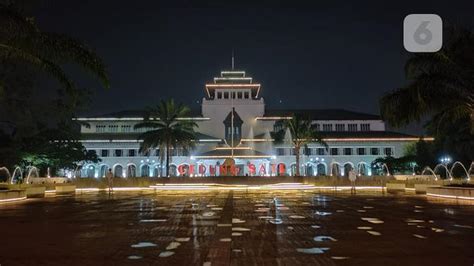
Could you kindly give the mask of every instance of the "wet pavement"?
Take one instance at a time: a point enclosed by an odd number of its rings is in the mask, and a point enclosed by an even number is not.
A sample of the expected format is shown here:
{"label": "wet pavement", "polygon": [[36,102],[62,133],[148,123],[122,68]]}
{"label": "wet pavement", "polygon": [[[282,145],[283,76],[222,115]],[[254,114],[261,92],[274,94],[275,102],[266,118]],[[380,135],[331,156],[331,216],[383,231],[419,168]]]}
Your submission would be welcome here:
{"label": "wet pavement", "polygon": [[358,192],[355,196],[348,193],[320,193],[316,191],[221,191],[199,192],[184,191],[152,192],[117,192],[111,196],[106,193],[85,193],[74,196],[59,196],[51,195],[43,199],[31,199],[17,203],[0,204],[0,234],[2,242],[0,249],[0,265],[354,265],[474,265],[474,205],[450,200],[428,198],[424,195],[368,193]]}

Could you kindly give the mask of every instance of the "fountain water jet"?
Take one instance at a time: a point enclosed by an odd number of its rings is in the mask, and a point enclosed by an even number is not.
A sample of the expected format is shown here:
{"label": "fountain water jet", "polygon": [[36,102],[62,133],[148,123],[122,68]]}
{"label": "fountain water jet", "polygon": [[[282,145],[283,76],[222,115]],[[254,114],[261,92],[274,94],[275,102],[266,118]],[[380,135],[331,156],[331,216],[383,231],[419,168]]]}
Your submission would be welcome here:
{"label": "fountain water jet", "polygon": [[21,168],[17,166],[14,170],[13,173],[10,178],[9,183],[14,184],[15,184],[15,180],[16,174],[18,171],[20,174],[19,179],[22,179],[23,177],[23,172]]}
{"label": "fountain water jet", "polygon": [[424,175],[426,171],[429,171],[434,177],[436,182],[438,179],[438,177],[434,171],[428,166],[427,166],[422,170],[421,175]]}
{"label": "fountain water jet", "polygon": [[29,180],[31,176],[33,173],[34,172],[36,177],[39,177],[39,173],[37,168],[34,166],[32,166],[26,169],[29,169],[28,174],[26,178],[26,179],[25,183],[28,184],[29,182]]}
{"label": "fountain water jet", "polygon": [[454,162],[450,169],[450,174],[452,178],[453,176],[453,171],[456,165],[460,165],[464,171],[466,175],[466,179],[469,180],[470,178],[469,172],[468,171],[462,163],[458,161]]}
{"label": "fountain water jet", "polygon": [[433,172],[437,173],[436,172],[438,168],[439,169],[441,167],[445,169],[447,173],[447,179],[448,177],[451,181],[453,179],[449,170],[445,164],[439,163],[441,164],[436,165],[434,169],[433,168]]}
{"label": "fountain water jet", "polygon": [[[289,146],[291,150],[292,147],[293,149],[293,145],[291,132],[289,128],[287,128],[285,132],[284,139],[283,138],[284,144],[285,146]],[[291,153],[290,151],[290,154],[286,154],[286,153],[285,151],[285,155],[290,155]]]}
{"label": "fountain water jet", "polygon": [[10,182],[11,176],[10,172],[9,172],[8,168],[4,167],[0,167],[0,173],[3,172],[5,172],[7,177],[7,183]]}

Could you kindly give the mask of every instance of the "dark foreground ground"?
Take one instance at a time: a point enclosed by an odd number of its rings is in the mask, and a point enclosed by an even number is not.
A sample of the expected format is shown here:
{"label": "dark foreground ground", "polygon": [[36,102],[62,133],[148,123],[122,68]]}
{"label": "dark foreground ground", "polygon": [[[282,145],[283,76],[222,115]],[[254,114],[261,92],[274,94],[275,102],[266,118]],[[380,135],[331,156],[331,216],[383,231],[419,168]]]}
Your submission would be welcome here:
{"label": "dark foreground ground", "polygon": [[110,196],[104,193],[86,193],[73,196],[52,196],[42,199],[33,199],[18,203],[0,204],[0,265],[243,265],[470,265],[474,264],[474,206],[453,201],[428,199],[424,196],[400,194],[360,193],[355,196],[345,193],[321,194],[317,192],[285,191],[215,191],[211,192],[132,192],[118,192]]}

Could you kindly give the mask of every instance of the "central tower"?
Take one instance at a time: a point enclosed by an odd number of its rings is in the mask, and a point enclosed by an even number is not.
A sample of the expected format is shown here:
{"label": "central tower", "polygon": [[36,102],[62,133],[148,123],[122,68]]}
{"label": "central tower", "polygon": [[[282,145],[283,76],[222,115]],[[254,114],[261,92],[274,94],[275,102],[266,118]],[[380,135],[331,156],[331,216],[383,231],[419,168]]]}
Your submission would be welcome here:
{"label": "central tower", "polygon": [[[214,77],[213,81],[209,82],[205,85],[206,95],[203,99],[202,104],[202,115],[211,119],[201,124],[199,130],[203,133],[223,139],[232,139],[229,134],[234,135],[234,141],[237,133],[239,137],[245,138],[255,130],[256,122],[255,118],[264,115],[264,99],[260,96],[261,84],[253,82],[253,78],[247,76],[245,71],[233,70],[221,72],[219,77]],[[232,125],[232,121],[237,124]],[[234,142],[234,146],[238,144]],[[235,120],[238,116],[238,121]]]}

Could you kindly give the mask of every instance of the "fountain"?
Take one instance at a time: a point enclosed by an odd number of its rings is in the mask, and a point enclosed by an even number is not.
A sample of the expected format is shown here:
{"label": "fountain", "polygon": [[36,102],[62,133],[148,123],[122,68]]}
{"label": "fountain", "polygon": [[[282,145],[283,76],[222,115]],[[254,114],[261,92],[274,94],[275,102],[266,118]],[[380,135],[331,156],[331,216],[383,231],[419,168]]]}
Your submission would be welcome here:
{"label": "fountain", "polygon": [[445,169],[447,173],[446,179],[447,178],[448,180],[448,177],[451,181],[453,179],[449,170],[445,164],[439,163],[441,164],[436,165],[434,169],[433,168],[433,172],[437,173],[436,172],[438,168],[439,169],[441,167]]}
{"label": "fountain", "polygon": [[14,184],[15,184],[15,182],[16,173],[19,172],[19,177],[16,181],[18,181],[19,178],[21,181],[22,177],[23,179],[23,172],[21,168],[20,167],[16,167],[14,170],[12,175],[11,176],[9,183]]}
{"label": "fountain", "polygon": [[[287,128],[285,132],[284,138],[283,141],[285,146],[289,146],[290,148],[290,150],[293,146],[292,137],[291,132],[289,128]],[[285,155],[291,155],[291,151],[290,154],[286,154],[286,153],[285,151]]]}
{"label": "fountain", "polygon": [[4,172],[5,174],[6,172],[7,182],[9,182],[11,178],[11,176],[9,170],[5,167],[0,167],[0,173]]}
{"label": "fountain", "polygon": [[265,142],[263,149],[264,147],[264,151],[268,154],[273,154],[273,145],[271,136],[269,130],[267,129],[264,135]]}
{"label": "fountain", "polygon": [[470,176],[471,175],[471,171],[473,171],[474,169],[474,162],[472,162],[468,171],[468,175]]}
{"label": "fountain", "polygon": [[250,141],[248,143],[248,147],[249,147],[253,150],[255,149],[254,134],[253,127],[250,127],[249,134],[248,133],[248,138]]}
{"label": "fountain", "polygon": [[28,184],[30,178],[34,171],[35,175],[35,177],[39,177],[39,173],[38,169],[34,166],[31,166],[27,168],[27,170],[29,169],[26,179],[25,183]]}
{"label": "fountain", "polygon": [[384,167],[387,173],[385,174],[388,176],[392,175],[390,174],[388,166],[384,163],[382,163],[382,167]]}
{"label": "fountain", "polygon": [[426,171],[429,171],[434,177],[436,182],[438,179],[438,177],[434,171],[428,166],[427,166],[422,170],[421,175],[424,175]]}
{"label": "fountain", "polygon": [[450,169],[450,174],[452,178],[453,176],[453,171],[455,167],[455,166],[460,165],[464,171],[466,175],[466,179],[469,180],[470,180],[470,176],[468,171],[462,163],[458,161],[457,161],[455,162],[454,162]]}

